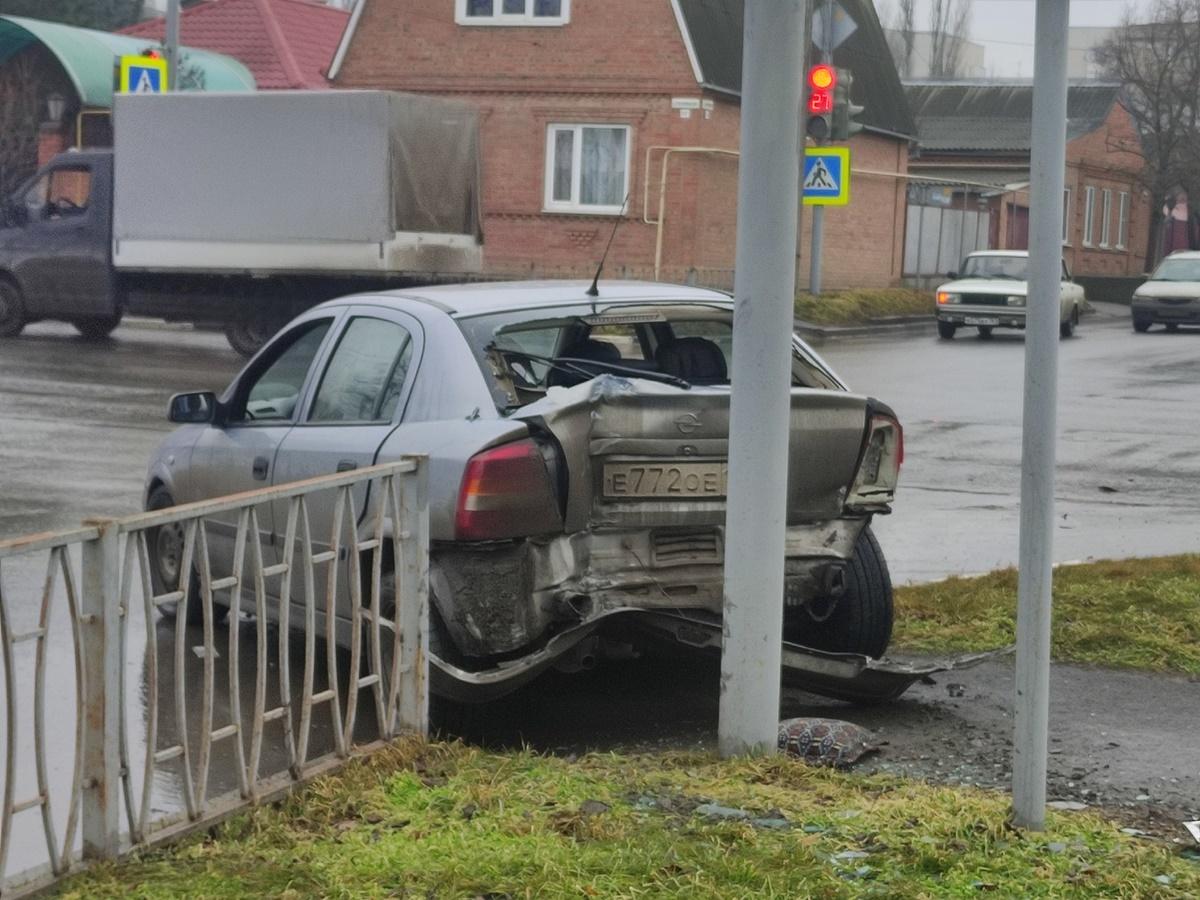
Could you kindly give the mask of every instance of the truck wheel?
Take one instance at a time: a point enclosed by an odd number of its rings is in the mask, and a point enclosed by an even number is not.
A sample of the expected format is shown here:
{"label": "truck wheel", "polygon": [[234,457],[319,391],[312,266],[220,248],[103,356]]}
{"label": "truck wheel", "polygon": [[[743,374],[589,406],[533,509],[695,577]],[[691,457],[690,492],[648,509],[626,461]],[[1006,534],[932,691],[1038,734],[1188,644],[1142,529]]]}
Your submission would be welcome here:
{"label": "truck wheel", "polygon": [[[147,544],[152,588],[156,596],[180,589],[180,568],[185,540],[183,526],[176,522],[147,530]],[[189,600],[185,613],[186,625],[203,626],[203,609],[200,597],[200,585],[199,572],[193,567],[190,577]],[[160,485],[151,492],[147,504],[147,511],[166,509],[176,505],[174,499],[166,488]],[[175,618],[178,611],[177,604],[171,603],[158,607],[166,618]]]}
{"label": "truck wheel", "polygon": [[938,321],[937,326],[939,336],[941,339],[950,340],[954,338],[957,328],[953,323]]}
{"label": "truck wheel", "polygon": [[269,310],[260,310],[238,316],[230,321],[225,328],[225,335],[231,347],[242,356],[251,357],[286,323],[286,317]]}
{"label": "truck wheel", "polygon": [[13,337],[19,335],[23,329],[27,321],[21,292],[15,285],[8,281],[0,280],[0,337]]}
{"label": "truck wheel", "polygon": [[118,313],[112,316],[96,317],[91,317],[72,320],[72,324],[84,339],[91,341],[98,341],[107,338],[119,325],[122,319],[122,314]]}
{"label": "truck wheel", "polygon": [[845,592],[839,598],[819,598],[798,609],[785,611],[784,640],[816,649],[834,652],[858,653],[877,658],[883,655],[890,641],[893,618],[893,592],[886,561],[871,530],[868,526],[861,532],[845,574]]}

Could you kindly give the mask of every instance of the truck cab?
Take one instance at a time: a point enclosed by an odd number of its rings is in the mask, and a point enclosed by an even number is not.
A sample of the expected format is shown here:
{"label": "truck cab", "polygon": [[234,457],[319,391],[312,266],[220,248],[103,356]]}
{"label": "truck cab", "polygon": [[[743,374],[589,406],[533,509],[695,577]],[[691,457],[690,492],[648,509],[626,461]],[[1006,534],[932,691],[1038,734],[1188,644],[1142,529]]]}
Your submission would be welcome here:
{"label": "truck cab", "polygon": [[27,323],[43,319],[58,319],[72,323],[85,337],[98,338],[108,335],[120,322],[121,312],[111,260],[112,184],[112,154],[101,151],[61,153],[4,200],[0,245],[0,338],[18,334]]}

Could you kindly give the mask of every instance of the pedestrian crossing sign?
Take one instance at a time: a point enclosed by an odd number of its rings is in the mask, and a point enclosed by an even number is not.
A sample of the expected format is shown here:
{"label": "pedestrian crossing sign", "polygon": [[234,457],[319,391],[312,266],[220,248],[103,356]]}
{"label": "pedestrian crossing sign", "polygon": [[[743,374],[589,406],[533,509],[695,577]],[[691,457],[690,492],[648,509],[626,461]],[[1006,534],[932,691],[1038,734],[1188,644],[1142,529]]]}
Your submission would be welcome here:
{"label": "pedestrian crossing sign", "polygon": [[803,205],[847,205],[849,201],[850,171],[850,151],[848,147],[811,147],[806,150],[803,168],[802,191]]}
{"label": "pedestrian crossing sign", "polygon": [[165,59],[143,55],[126,55],[119,58],[119,89],[121,93],[143,94],[148,93],[156,94],[166,92],[168,88],[167,63]]}

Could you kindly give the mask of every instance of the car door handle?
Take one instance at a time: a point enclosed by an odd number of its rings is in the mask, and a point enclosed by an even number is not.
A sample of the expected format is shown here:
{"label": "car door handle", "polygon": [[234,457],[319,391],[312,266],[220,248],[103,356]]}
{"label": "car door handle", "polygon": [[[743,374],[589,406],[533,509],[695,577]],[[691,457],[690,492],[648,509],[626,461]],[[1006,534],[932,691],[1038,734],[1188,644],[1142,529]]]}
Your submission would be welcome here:
{"label": "car door handle", "polygon": [[269,463],[267,458],[261,456],[255,458],[252,465],[252,476],[257,480],[266,480],[268,473]]}
{"label": "car door handle", "polygon": [[339,473],[350,471],[357,469],[358,463],[352,460],[342,460],[337,463],[336,470]]}

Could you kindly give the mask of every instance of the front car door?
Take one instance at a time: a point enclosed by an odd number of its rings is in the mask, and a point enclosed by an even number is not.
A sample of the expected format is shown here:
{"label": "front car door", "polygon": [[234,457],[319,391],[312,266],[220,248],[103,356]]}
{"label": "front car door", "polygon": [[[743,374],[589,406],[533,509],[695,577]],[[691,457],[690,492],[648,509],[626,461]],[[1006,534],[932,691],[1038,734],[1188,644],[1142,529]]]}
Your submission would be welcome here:
{"label": "front car door", "polygon": [[116,311],[110,255],[110,182],[91,162],[57,162],[37,176],[14,200],[22,217],[21,223],[5,230],[0,238],[13,258],[13,269],[22,290],[27,311],[31,316],[49,315],[90,317],[113,315]]}
{"label": "front car door", "polygon": [[[193,500],[218,497],[263,488],[271,484],[279,447],[299,417],[327,339],[339,316],[333,312],[309,317],[283,332],[250,364],[223,399],[227,417],[221,426],[208,428],[198,440],[192,455]],[[232,564],[238,515],[235,511],[207,519],[211,559],[215,570],[226,573]],[[260,539],[268,565],[275,561],[273,503],[258,508]]]}

